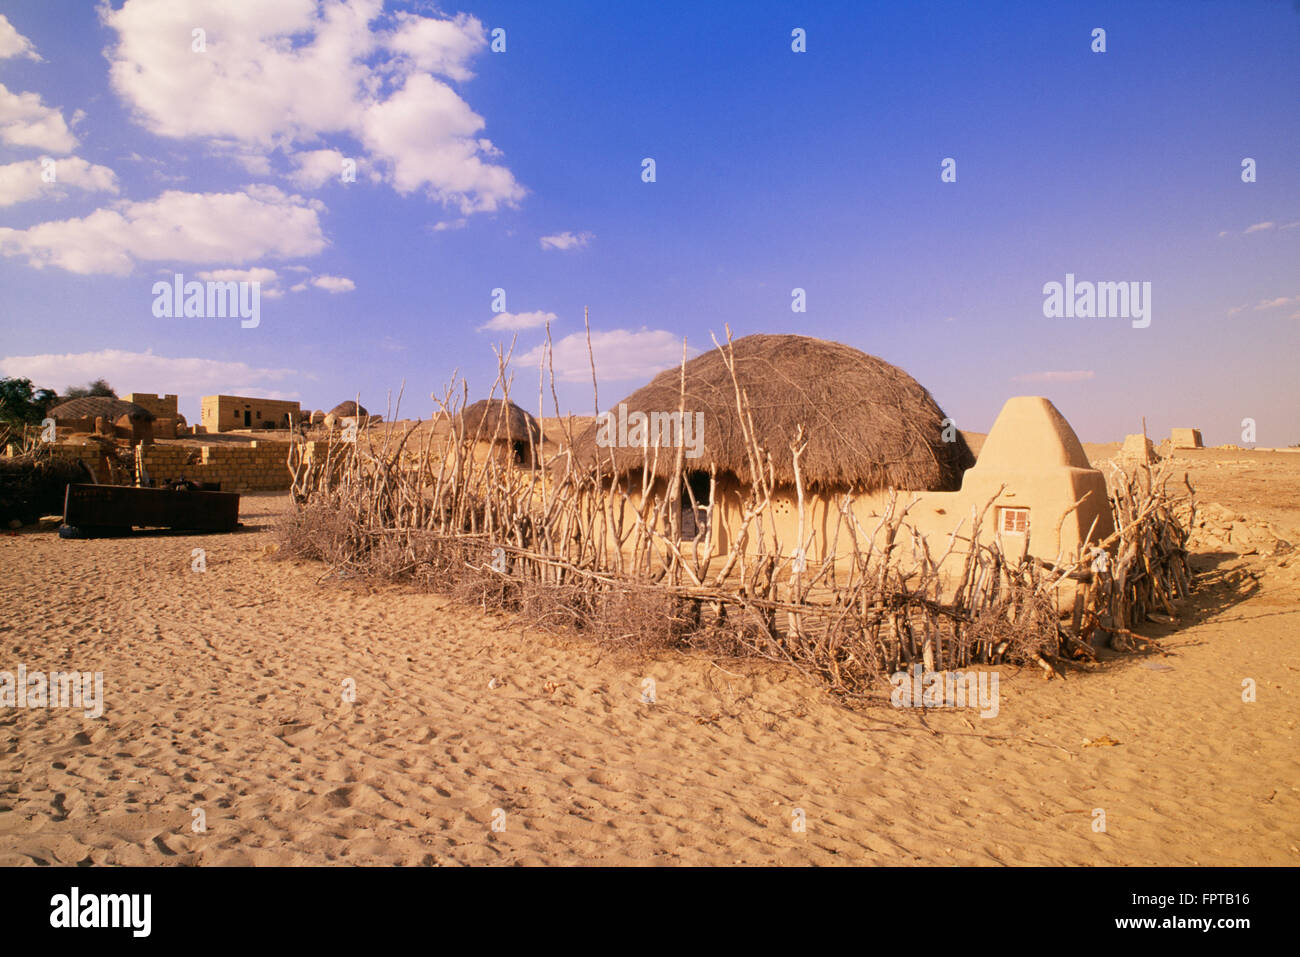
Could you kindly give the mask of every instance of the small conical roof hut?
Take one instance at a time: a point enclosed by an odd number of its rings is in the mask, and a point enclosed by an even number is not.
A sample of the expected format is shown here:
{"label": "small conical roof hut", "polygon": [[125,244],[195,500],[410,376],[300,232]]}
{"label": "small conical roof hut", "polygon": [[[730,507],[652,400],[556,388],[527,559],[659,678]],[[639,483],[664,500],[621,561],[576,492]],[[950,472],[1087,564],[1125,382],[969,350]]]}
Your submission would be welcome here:
{"label": "small conical roof hut", "polygon": [[483,399],[468,405],[458,417],[457,430],[467,438],[477,437],[482,441],[520,442],[526,446],[531,442],[535,445],[540,442],[540,431],[534,417],[525,410],[509,400],[501,399]]}
{"label": "small conical roof hut", "polygon": [[[842,344],[803,336],[756,334],[733,341],[736,380],[747,396],[755,435],[770,455],[777,484],[794,484],[792,442],[801,424],[808,444],[799,464],[806,487],[872,492],[888,488],[943,491],[959,490],[963,473],[975,460],[962,435],[948,423],[949,442],[945,442],[945,414],[926,389],[906,372],[878,358]],[[687,468],[732,473],[743,482],[750,482],[750,465],[737,408],[735,386],[720,349],[714,349],[685,363],[685,412],[704,414],[701,457],[687,460]],[[665,370],[613,408],[612,414],[651,413],[673,412],[679,409],[682,368]],[[575,439],[573,453],[579,463],[590,466],[598,459],[608,468],[611,459],[620,473],[642,469],[645,451],[640,447],[606,448],[597,444],[599,421]]]}
{"label": "small conical roof hut", "polygon": [[329,413],[337,418],[356,417],[368,417],[369,413],[366,409],[353,400],[347,400],[336,405]]}

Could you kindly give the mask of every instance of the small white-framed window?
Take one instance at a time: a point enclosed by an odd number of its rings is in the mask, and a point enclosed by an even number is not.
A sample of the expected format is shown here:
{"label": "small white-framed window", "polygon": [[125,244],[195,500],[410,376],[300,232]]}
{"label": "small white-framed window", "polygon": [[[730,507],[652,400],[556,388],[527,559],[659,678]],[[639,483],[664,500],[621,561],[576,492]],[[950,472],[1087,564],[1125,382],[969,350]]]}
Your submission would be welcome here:
{"label": "small white-framed window", "polygon": [[999,528],[1002,535],[1026,535],[1029,530],[1029,509],[1017,507],[1004,507],[999,509]]}

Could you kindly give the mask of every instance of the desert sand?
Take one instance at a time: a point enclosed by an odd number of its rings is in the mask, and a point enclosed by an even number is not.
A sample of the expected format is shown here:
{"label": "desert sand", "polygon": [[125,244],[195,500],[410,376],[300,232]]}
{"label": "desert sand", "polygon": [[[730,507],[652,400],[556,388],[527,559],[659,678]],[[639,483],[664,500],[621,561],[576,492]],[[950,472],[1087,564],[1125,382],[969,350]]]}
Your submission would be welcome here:
{"label": "desert sand", "polygon": [[[1300,760],[1295,703],[1300,679],[1300,577],[1286,549],[1198,546],[1199,591],[1176,625],[1148,626],[1167,653],[1110,658],[1046,683],[1037,669],[1001,669],[1000,714],[893,709],[885,685],[873,706],[848,709],[798,674],[773,665],[676,656],[637,660],[441,598],[340,578],[322,566],[276,557],[272,525],[289,503],[283,494],[245,496],[240,534],[63,541],[46,529],[0,535],[0,669],[103,671],[106,705],[99,720],[68,709],[0,710],[0,864],[475,864],[1300,865]],[[1210,450],[1181,454],[1204,501],[1270,524],[1278,537],[1300,543],[1300,454]],[[206,549],[206,573],[190,569],[193,548]],[[1245,678],[1257,682],[1258,701],[1241,701]],[[645,677],[655,678],[655,703],[641,701]],[[343,701],[346,680],[355,682],[355,702]],[[1105,831],[1094,830],[1095,810],[1105,811]],[[192,830],[198,808],[207,830]]]}

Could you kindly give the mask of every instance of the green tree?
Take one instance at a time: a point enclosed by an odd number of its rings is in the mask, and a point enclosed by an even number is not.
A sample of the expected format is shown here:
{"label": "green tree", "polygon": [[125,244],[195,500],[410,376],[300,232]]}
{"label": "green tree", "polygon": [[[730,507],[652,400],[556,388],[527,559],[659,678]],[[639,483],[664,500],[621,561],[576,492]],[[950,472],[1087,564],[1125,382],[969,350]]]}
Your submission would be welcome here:
{"label": "green tree", "polygon": [[101,396],[117,398],[117,393],[105,379],[99,378],[83,386],[69,386],[65,388],[63,398],[67,400],[92,396]]}
{"label": "green tree", "polygon": [[26,378],[1,377],[0,382],[0,422],[14,425],[31,424],[39,424],[44,417],[47,410],[58,398],[53,391],[48,389],[34,389],[32,382]]}

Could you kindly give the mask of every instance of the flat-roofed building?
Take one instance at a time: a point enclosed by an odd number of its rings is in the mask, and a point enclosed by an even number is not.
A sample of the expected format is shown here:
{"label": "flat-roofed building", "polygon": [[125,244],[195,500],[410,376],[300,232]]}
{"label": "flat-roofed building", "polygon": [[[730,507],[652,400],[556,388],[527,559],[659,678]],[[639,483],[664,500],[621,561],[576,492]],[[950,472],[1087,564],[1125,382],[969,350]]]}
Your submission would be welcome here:
{"label": "flat-roofed building", "polygon": [[209,433],[226,432],[245,429],[289,429],[291,422],[298,422],[302,416],[299,403],[295,401],[279,400],[227,395],[202,396],[201,405],[201,424]]}
{"label": "flat-roofed building", "polygon": [[144,408],[150,412],[157,418],[163,418],[178,419],[178,396],[174,394],[158,395],[153,394],[131,393],[123,397],[125,401],[133,403]]}
{"label": "flat-roofed building", "polygon": [[125,400],[145,409],[155,416],[153,432],[155,438],[173,438],[179,434],[179,427],[183,420],[178,411],[178,396],[174,394],[159,395],[155,394],[131,393],[125,396]]}

